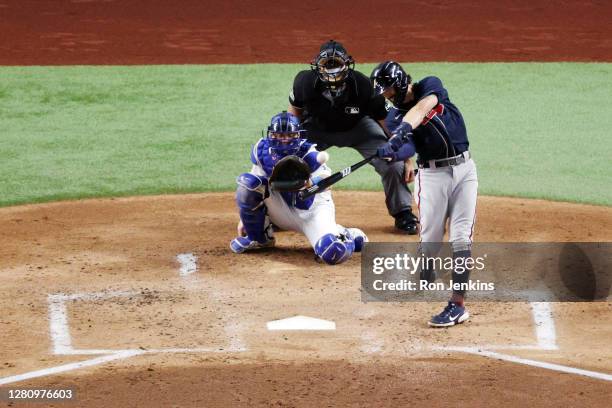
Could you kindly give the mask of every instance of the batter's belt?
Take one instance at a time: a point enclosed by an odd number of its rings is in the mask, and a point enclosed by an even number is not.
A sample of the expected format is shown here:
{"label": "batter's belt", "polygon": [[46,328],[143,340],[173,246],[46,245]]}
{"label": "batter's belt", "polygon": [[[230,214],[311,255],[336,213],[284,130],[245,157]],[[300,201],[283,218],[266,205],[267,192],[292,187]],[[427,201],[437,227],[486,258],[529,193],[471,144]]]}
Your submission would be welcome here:
{"label": "batter's belt", "polygon": [[419,168],[430,168],[432,169],[445,167],[458,165],[467,162],[471,157],[470,151],[465,151],[459,155],[447,158],[435,160],[431,160],[417,164]]}

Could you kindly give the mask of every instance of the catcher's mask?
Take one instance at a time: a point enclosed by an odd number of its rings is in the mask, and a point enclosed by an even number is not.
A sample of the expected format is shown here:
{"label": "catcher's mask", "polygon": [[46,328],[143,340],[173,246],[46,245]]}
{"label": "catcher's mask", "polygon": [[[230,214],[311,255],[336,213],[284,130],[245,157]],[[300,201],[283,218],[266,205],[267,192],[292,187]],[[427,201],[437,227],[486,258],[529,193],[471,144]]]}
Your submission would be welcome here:
{"label": "catcher's mask", "polygon": [[333,40],[330,40],[322,45],[318,54],[311,63],[311,69],[316,72],[318,77],[330,91],[333,96],[338,96],[343,92],[345,82],[354,68],[354,60],[347,52],[345,48],[339,43]]}
{"label": "catcher's mask", "polygon": [[392,61],[385,61],[377,66],[373,71],[370,77],[375,91],[378,94],[382,94],[389,89],[393,88],[395,92],[391,100],[392,103],[397,107],[402,105],[408,91],[408,88],[411,82],[411,76],[403,70],[403,69],[399,63]]}
{"label": "catcher's mask", "polygon": [[283,111],[272,118],[267,130],[267,137],[271,151],[273,155],[280,158],[297,153],[303,139],[302,136],[304,132],[297,117],[290,113]]}

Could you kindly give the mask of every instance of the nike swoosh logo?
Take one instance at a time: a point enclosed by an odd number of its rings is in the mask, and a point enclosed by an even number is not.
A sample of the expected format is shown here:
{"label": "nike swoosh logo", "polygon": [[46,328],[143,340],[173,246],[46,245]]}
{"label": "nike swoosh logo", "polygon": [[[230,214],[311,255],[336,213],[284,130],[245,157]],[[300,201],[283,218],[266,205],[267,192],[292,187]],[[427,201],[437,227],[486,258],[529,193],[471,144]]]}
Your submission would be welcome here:
{"label": "nike swoosh logo", "polygon": [[454,316],[450,315],[449,317],[451,320],[455,320],[456,319],[462,314],[460,313]]}

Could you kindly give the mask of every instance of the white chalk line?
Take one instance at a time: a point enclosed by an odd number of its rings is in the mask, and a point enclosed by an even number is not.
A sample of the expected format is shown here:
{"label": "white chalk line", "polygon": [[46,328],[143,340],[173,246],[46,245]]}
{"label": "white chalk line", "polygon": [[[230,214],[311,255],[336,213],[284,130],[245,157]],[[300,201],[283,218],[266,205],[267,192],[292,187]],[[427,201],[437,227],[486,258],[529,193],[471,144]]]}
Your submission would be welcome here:
{"label": "white chalk line", "polygon": [[573,367],[522,358],[489,350],[481,349],[474,347],[442,347],[438,350],[445,351],[454,351],[472,354],[510,362],[522,364],[566,373],[579,375],[607,381],[612,381],[612,375],[605,373],[581,369]]}
{"label": "white chalk line", "polygon": [[48,305],[49,323],[50,337],[54,354],[64,354],[72,351],[70,332],[69,331],[67,309],[64,300],[56,295],[48,295]]}
{"label": "white chalk line", "polygon": [[206,348],[163,348],[161,349],[150,349],[142,350],[138,349],[116,350],[73,350],[73,352],[67,354],[81,355],[85,352],[98,352],[103,351],[111,354],[106,354],[95,358],[78,362],[65,364],[2,378],[0,378],[0,385],[4,385],[17,382],[53,375],[98,365],[117,360],[122,360],[141,355],[149,354],[168,353],[182,354],[197,353],[215,353],[237,352],[237,350]]}
{"label": "white chalk line", "polygon": [[126,350],[111,354],[79,362],[71,363],[47,368],[2,378],[0,378],[0,385],[4,385],[8,384],[32,379],[47,376],[71,371],[87,367],[103,364],[111,361],[124,359],[138,355],[143,353],[137,350]]}
{"label": "white chalk line", "polygon": [[72,342],[68,320],[68,316],[66,302],[80,300],[95,300],[106,299],[116,297],[124,297],[138,295],[140,292],[112,291],[110,292],[80,293],[67,295],[61,293],[48,295],[49,328],[53,354],[60,355],[95,354],[106,354],[126,351],[128,350],[75,350],[72,346]]}
{"label": "white chalk line", "polygon": [[546,302],[531,302],[530,304],[535,326],[536,336],[538,344],[543,350],[558,350],[559,348],[556,343],[556,330],[550,303]]}
{"label": "white chalk line", "polygon": [[192,253],[182,253],[178,254],[176,258],[180,265],[179,274],[182,278],[190,275],[197,271],[197,262],[198,258]]}

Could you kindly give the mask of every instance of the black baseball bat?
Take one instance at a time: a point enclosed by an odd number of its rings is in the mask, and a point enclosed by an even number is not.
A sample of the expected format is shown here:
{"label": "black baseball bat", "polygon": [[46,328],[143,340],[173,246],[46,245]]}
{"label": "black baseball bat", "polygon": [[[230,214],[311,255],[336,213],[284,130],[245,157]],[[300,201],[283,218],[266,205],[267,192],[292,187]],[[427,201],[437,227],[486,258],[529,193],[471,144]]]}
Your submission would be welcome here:
{"label": "black baseball bat", "polygon": [[328,177],[320,181],[307,189],[301,190],[298,194],[299,199],[302,200],[306,199],[319,192],[323,191],[347,176],[359,168],[363,166],[378,156],[375,154],[364,159],[340,171],[335,173]]}

